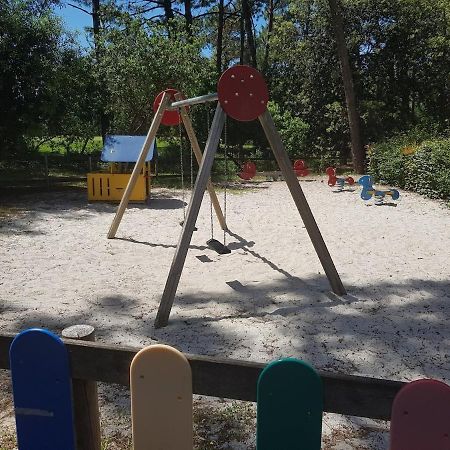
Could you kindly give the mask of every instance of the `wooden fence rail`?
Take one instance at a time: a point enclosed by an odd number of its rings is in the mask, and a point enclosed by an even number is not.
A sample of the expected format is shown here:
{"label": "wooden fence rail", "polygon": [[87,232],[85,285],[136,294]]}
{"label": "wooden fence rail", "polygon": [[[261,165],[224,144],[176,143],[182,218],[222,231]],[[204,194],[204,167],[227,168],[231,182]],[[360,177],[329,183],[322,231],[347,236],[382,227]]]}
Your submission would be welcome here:
{"label": "wooden fence rail", "polygon": [[[324,411],[342,414],[377,419],[390,420],[391,408],[394,397],[405,383],[396,381],[318,371],[322,379],[324,395]],[[194,394],[255,402],[257,381],[266,364],[185,354],[192,368],[193,390]],[[78,379],[111,383],[129,386],[129,375],[131,360],[141,348],[116,346],[95,342],[87,342],[64,339],[70,358],[72,377]],[[3,332],[0,336],[0,369],[9,369],[9,349],[15,334]]]}

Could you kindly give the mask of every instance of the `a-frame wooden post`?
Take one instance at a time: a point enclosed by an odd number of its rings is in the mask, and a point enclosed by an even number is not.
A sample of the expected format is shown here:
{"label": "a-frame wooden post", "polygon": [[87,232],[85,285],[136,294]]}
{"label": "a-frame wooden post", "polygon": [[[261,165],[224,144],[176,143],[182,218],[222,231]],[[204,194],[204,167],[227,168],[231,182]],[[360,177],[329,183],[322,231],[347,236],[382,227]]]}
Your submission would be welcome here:
{"label": "a-frame wooden post", "polygon": [[[169,273],[155,322],[156,329],[167,325],[170,313],[183,268],[204,192],[210,173],[224,123],[225,114],[218,103],[214,119],[208,139],[192,197],[188,210],[182,233]],[[345,295],[346,291],[338,274],[319,229],[296,176],[292,169],[289,157],[283,145],[279,134],[275,127],[270,113],[266,110],[259,118],[274,154],[299,212],[332,288],[337,295]]]}
{"label": "a-frame wooden post", "polygon": [[[199,168],[201,163],[202,157],[202,153],[189,116],[186,107],[180,107],[180,114],[194,153],[199,166]],[[207,184],[207,189],[213,206],[220,225],[223,231],[227,231],[227,225],[215,191],[212,183],[210,179],[208,179]],[[179,93],[174,95],[177,101],[181,101],[183,96]]]}
{"label": "a-frame wooden post", "polygon": [[[164,92],[159,106],[156,112],[144,143],[121,200],[107,236],[110,239],[114,238],[123,216],[129,202],[130,197],[146,159],[151,144],[155,138],[165,111],[169,106],[171,94]],[[190,119],[185,106],[180,106],[180,114],[193,150],[199,166],[202,159],[202,153]],[[206,185],[220,225],[223,230],[227,230],[226,222],[215,191],[211,181],[209,179]],[[177,93],[175,96],[176,100],[181,100],[181,94]]]}
{"label": "a-frame wooden post", "polygon": [[143,167],[151,145],[155,138],[161,122],[164,113],[170,101],[170,94],[165,92],[162,97],[160,104],[153,119],[147,135],[140,153],[133,170],[126,188],[123,195],[115,216],[109,230],[107,237],[110,239],[114,238],[130,198],[132,192],[136,184],[139,175]]}
{"label": "a-frame wooden post", "polygon": [[218,102],[214,117],[197,177],[194,189],[183,226],[182,232],[173,260],[162,296],[161,302],[156,316],[155,325],[156,329],[167,325],[170,313],[183,268],[190,243],[206,187],[209,179],[212,166],[219,142],[226,116]]}
{"label": "a-frame wooden post", "polygon": [[[279,134],[274,125],[272,117],[265,107],[266,103],[262,95],[262,100],[257,99],[259,111],[255,116],[245,105],[242,109],[243,118],[234,116],[237,120],[246,120],[259,119],[295,203],[334,293],[338,295],[345,295],[346,291],[338,274],[316,222],[292,167],[287,153],[283,145]],[[158,328],[167,325],[170,313],[183,268],[204,192],[209,178],[214,156],[216,152],[225,119],[225,113],[222,109],[220,84],[219,80],[219,101],[214,119],[209,135],[202,161],[182,232],[171,266],[155,321],[155,327]],[[262,76],[253,69],[245,69],[244,72],[250,70],[250,76],[245,79],[246,74],[242,75],[242,65],[228,70],[222,76],[227,83],[226,73],[231,71],[228,80],[237,81],[239,86],[239,78],[243,85],[250,80],[250,84]],[[241,105],[245,102],[238,88],[232,87],[231,94],[227,92],[222,96],[222,100],[229,109],[234,97],[240,99],[233,105],[232,111],[240,111]],[[255,95],[253,90],[247,92],[250,101],[254,104]]]}
{"label": "a-frame wooden post", "polygon": [[268,109],[258,117],[263,128],[278,164],[305,226],[334,293],[338,295],[345,295],[346,291],[344,287],[315,220],[295,173],[294,173],[291,163]]}

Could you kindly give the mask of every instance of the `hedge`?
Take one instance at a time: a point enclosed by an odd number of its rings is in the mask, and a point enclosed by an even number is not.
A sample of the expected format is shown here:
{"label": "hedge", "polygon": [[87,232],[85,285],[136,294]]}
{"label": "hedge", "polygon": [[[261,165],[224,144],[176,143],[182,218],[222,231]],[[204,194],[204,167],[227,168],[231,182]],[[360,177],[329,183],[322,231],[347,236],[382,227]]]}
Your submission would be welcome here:
{"label": "hedge", "polygon": [[419,193],[431,198],[450,199],[450,138],[427,140],[420,143],[410,143],[406,137],[399,137],[371,146],[368,151],[369,163],[369,172],[374,178],[378,182],[396,186]]}

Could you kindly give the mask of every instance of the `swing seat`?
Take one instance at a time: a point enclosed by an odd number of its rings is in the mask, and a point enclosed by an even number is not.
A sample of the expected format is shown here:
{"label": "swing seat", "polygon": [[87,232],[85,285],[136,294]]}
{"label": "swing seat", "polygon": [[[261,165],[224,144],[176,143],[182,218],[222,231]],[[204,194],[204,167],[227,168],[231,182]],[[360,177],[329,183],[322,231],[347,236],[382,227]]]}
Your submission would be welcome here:
{"label": "swing seat", "polygon": [[208,247],[215,251],[220,255],[227,254],[231,253],[231,250],[229,248],[219,241],[213,238],[207,241],[207,243]]}

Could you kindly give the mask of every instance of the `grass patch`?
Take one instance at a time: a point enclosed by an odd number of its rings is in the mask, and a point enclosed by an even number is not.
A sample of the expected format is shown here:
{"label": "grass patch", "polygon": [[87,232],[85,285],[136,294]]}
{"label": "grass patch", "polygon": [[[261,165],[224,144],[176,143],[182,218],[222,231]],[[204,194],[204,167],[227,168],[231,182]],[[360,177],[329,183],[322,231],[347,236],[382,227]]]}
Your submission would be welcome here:
{"label": "grass patch", "polygon": [[254,438],[254,433],[256,417],[255,409],[252,404],[245,402],[232,401],[221,404],[207,405],[195,403],[194,408],[194,448],[205,450],[228,450],[232,449],[229,443],[242,443],[247,450],[246,443]]}
{"label": "grass patch", "polygon": [[[57,136],[45,141],[39,138],[29,138],[30,147],[34,147],[38,146],[38,152],[42,154],[57,153],[57,154],[66,155],[68,150],[69,153],[78,154],[82,153],[85,154],[97,153],[101,151],[103,147],[102,138],[101,136],[96,136],[88,140],[85,146],[85,139],[74,139],[76,140],[69,139],[63,136]],[[166,141],[157,139],[158,150],[164,150],[171,145]],[[39,144],[41,140],[42,144]]]}

